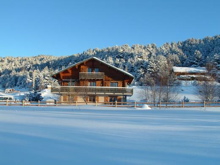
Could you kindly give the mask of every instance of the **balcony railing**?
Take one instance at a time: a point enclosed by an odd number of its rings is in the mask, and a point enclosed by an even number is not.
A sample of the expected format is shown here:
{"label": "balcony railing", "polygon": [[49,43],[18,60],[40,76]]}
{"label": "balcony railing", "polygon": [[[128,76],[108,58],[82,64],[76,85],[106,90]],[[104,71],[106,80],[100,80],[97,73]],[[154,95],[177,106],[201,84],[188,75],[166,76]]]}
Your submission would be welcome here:
{"label": "balcony railing", "polygon": [[91,86],[55,86],[57,87],[52,87],[51,90],[52,93],[61,94],[65,94],[82,95],[114,95],[129,96],[133,95],[133,88],[121,87],[109,87]]}
{"label": "balcony railing", "polygon": [[79,75],[79,79],[104,79],[104,72],[80,72]]}

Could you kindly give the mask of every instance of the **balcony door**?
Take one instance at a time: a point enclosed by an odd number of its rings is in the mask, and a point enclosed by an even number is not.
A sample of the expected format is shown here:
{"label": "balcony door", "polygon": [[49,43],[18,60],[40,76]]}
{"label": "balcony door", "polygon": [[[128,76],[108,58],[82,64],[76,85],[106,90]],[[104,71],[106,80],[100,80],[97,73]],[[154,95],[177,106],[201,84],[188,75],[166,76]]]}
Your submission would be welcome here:
{"label": "balcony door", "polygon": [[90,86],[96,86],[96,82],[94,81],[92,81],[87,84]]}
{"label": "balcony door", "polygon": [[96,96],[90,96],[88,97],[89,101],[90,102],[94,102],[92,103],[96,102]]}
{"label": "balcony door", "polygon": [[75,86],[75,82],[74,81],[70,81],[69,83],[68,81],[68,86]]}
{"label": "balcony door", "polygon": [[109,102],[114,103],[117,101],[117,96],[110,96],[109,98]]}

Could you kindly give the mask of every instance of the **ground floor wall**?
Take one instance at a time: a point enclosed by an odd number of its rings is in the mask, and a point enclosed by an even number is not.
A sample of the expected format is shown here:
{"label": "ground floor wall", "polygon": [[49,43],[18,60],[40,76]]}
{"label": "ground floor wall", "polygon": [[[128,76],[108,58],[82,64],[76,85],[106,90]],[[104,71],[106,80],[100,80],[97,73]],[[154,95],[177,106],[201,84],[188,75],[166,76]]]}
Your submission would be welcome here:
{"label": "ground floor wall", "polygon": [[126,96],[98,96],[94,95],[88,96],[80,96],[66,95],[62,95],[61,94],[59,102],[60,101],[61,102],[80,102],[89,103],[89,102],[93,103],[97,102],[97,103],[114,102],[125,102],[127,101]]}

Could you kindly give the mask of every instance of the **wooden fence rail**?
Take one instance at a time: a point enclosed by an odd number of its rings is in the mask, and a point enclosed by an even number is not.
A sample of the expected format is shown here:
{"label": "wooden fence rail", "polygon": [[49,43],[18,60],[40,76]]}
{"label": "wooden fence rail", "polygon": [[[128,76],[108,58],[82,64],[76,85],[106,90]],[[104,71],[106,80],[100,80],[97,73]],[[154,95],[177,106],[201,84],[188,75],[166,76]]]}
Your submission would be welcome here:
{"label": "wooden fence rail", "polygon": [[89,105],[111,107],[130,107],[139,108],[146,104],[150,107],[167,108],[181,108],[200,107],[220,107],[220,102],[176,102],[159,102],[155,103],[151,102],[107,102],[102,103],[98,102],[87,102],[89,103],[83,102],[70,102],[50,101],[40,101],[36,102],[22,101],[11,101],[5,100],[7,101],[0,101],[0,106],[72,106]]}

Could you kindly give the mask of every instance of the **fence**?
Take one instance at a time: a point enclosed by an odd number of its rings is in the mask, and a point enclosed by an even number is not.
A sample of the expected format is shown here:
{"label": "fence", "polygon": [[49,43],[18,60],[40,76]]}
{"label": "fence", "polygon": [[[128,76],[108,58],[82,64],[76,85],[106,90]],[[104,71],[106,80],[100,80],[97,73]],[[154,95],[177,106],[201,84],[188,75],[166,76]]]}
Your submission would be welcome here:
{"label": "fence", "polygon": [[0,105],[3,106],[72,106],[89,105],[111,107],[130,107],[139,108],[146,104],[151,107],[166,108],[181,108],[200,107],[220,107],[220,102],[205,102],[207,101],[201,102],[160,102],[158,103],[146,102],[106,102],[102,103],[98,102],[69,102],[49,101],[40,101],[36,102],[18,101],[11,101],[7,100],[5,101],[0,101]]}

